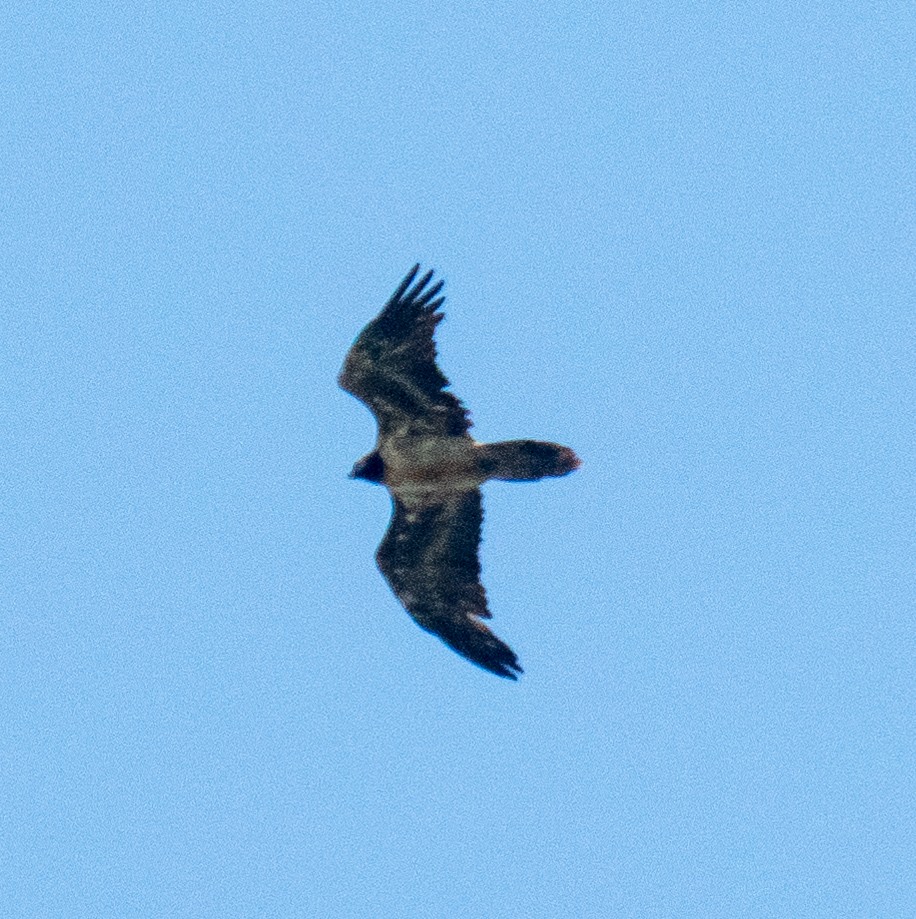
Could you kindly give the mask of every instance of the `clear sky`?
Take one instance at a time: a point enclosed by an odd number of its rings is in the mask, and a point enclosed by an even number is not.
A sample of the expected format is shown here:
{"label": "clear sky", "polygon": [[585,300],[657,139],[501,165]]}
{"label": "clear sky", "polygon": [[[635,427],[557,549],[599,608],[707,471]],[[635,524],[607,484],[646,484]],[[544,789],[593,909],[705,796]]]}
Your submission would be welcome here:
{"label": "clear sky", "polygon": [[[129,917],[545,917],[910,917],[916,912],[916,499],[916,10],[911,4],[505,3],[80,3],[9,3],[0,16],[0,611],[0,886],[4,917]],[[535,436],[574,446],[585,465],[566,479],[486,486],[482,564],[497,633],[518,653],[526,674],[515,684],[477,669],[412,624],[372,561],[390,511],[385,490],[345,476],[375,439],[372,416],[334,382],[346,349],[416,260],[446,278],[446,321],[438,328],[441,365],[472,412],[479,440]]]}

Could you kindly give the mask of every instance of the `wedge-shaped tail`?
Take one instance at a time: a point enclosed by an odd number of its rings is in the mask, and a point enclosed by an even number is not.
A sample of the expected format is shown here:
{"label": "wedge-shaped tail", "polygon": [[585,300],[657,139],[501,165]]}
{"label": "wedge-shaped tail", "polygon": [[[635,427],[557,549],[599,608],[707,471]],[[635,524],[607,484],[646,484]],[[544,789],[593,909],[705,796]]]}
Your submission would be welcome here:
{"label": "wedge-shaped tail", "polygon": [[546,477],[563,476],[579,467],[580,461],[576,454],[569,448],[553,443],[530,440],[515,440],[481,445],[481,467],[489,478],[514,481],[531,481]]}

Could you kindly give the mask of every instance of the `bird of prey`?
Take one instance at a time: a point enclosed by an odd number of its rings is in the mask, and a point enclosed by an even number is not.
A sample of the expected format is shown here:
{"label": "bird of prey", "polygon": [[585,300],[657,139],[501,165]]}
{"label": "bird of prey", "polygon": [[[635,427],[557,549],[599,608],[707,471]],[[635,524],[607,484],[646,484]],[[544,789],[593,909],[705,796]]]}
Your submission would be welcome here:
{"label": "bird of prey", "polygon": [[375,449],[355,463],[350,476],[387,486],[393,501],[393,516],[376,554],[377,565],[402,604],[418,624],[472,662],[500,676],[514,679],[523,671],[513,651],[492,633],[482,620],[491,618],[480,576],[478,552],[482,519],[482,498],[479,486],[488,479],[527,481],[568,474],[581,464],[573,450],[547,441],[519,440],[487,444],[476,442],[468,433],[471,423],[466,409],[455,395],[445,390],[450,385],[437,365],[433,333],[442,318],[442,280],[430,286],[432,270],[417,279],[418,264],[405,277],[378,316],[363,329],[348,352],[338,379],[340,386],[365,404],[376,417],[379,430]]}

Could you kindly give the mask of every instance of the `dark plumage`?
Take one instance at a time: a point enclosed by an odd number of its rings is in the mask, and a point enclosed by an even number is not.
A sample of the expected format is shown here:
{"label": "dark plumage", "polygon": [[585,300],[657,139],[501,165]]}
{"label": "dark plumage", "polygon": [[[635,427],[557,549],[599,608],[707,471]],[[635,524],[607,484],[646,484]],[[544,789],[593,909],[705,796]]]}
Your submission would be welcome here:
{"label": "dark plumage", "polygon": [[430,287],[431,271],[415,282],[419,264],[403,280],[380,314],[364,328],[347,354],[339,379],[340,386],[366,404],[377,418],[379,430],[376,448],[355,464],[350,476],[385,485],[393,497],[394,513],[376,556],[380,570],[415,621],[468,659],[498,675],[514,679],[522,670],[514,653],[481,621],[490,617],[478,559],[482,514],[481,483],[492,478],[519,481],[564,475],[578,467],[580,460],[570,448],[539,441],[514,441],[480,445],[467,433],[471,424],[465,407],[447,388],[449,383],[437,365],[433,336],[440,314],[442,280]]}

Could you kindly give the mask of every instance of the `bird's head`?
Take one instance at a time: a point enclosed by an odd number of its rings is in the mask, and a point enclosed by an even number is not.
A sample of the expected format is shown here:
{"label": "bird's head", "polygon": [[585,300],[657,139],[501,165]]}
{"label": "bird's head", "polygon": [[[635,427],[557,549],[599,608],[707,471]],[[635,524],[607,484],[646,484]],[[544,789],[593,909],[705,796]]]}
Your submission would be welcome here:
{"label": "bird's head", "polygon": [[378,451],[373,452],[361,458],[353,467],[349,475],[350,478],[354,478],[363,479],[375,483],[381,483],[384,477],[384,463]]}

